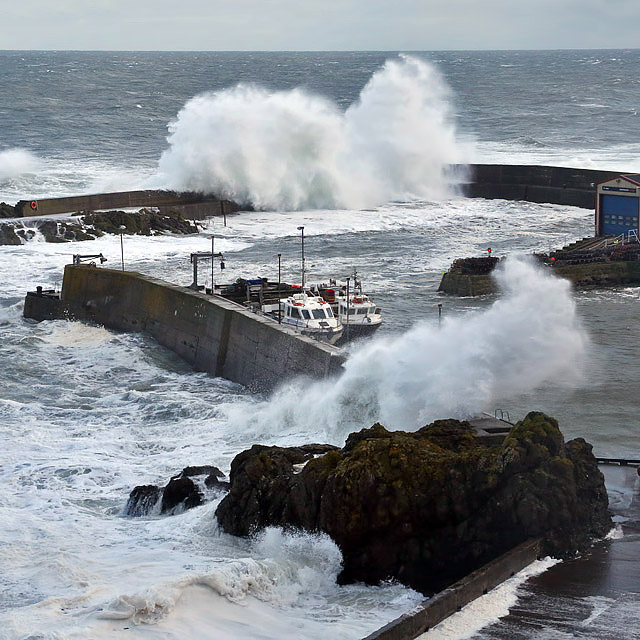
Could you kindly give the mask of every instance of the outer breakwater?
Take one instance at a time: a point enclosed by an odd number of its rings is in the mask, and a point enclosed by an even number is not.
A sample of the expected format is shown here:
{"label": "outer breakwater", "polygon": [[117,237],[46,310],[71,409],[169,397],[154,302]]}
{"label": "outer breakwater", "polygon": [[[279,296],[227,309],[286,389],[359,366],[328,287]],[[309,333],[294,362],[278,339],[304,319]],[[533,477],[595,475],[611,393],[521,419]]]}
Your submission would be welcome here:
{"label": "outer breakwater", "polygon": [[[595,170],[561,167],[526,165],[473,164],[455,167],[459,169],[468,169],[468,179],[460,191],[467,197],[495,198],[567,205],[593,209],[595,205],[595,184],[619,175],[625,172]],[[208,216],[222,215],[240,210],[240,204],[201,193],[178,192],[158,190],[130,191],[56,198],[20,200],[15,207],[15,217],[45,216],[81,211],[136,207],[156,207],[180,212],[187,219],[201,219]]]}
{"label": "outer breakwater", "polygon": [[464,196],[496,199],[519,200],[540,203],[548,203],[575,206],[594,210],[596,193],[595,184],[618,176],[626,172],[582,169],[546,166],[473,164],[469,165],[470,173],[469,180],[462,190]]}
{"label": "outer breakwater", "polygon": [[109,328],[124,331],[144,332],[180,356],[196,369],[237,382],[255,390],[266,391],[275,388],[283,379],[299,376],[322,378],[337,374],[345,360],[338,349],[297,334],[273,321],[248,311],[239,305],[216,296],[211,296],[137,273],[82,265],[67,265],[65,269],[61,297],[29,293],[25,299],[24,316],[38,320],[64,318],[95,322]]}
{"label": "outer breakwater", "polygon": [[141,207],[158,207],[161,213],[168,211],[180,212],[187,219],[202,219],[209,216],[225,215],[237,211],[241,208],[237,203],[212,196],[206,196],[200,193],[196,193],[153,190],[141,190],[55,198],[20,200],[15,207],[15,217],[45,216],[86,211]]}

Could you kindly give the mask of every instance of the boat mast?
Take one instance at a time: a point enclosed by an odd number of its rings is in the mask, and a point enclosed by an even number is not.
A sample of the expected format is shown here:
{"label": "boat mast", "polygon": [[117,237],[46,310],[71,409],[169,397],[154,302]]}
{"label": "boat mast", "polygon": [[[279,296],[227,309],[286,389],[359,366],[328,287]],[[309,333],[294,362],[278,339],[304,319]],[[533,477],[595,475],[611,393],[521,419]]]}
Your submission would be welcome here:
{"label": "boat mast", "polygon": [[301,257],[302,269],[302,292],[305,293],[305,265],[304,242],[304,226],[299,226],[297,229],[301,231],[301,253],[302,259]]}

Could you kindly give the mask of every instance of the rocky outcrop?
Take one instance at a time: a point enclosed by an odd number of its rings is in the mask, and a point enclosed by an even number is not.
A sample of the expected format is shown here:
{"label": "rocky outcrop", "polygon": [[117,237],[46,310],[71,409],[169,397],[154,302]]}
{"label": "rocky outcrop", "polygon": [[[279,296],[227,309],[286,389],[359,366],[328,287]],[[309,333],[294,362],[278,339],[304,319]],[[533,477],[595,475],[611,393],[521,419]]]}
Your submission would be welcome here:
{"label": "rocky outcrop", "polygon": [[0,202],[0,218],[11,218],[16,217],[15,207],[4,202]]}
{"label": "rocky outcrop", "polygon": [[344,448],[315,457],[301,456],[297,449],[256,446],[236,456],[230,469],[231,490],[215,511],[222,530],[244,536],[270,524],[328,533],[340,547],[344,561],[340,582],[364,581],[372,584],[391,577],[426,593],[438,590],[530,537],[543,537],[546,553],[561,555],[575,552],[610,531],[611,523],[603,477],[588,444],[578,439],[566,444],[555,420],[535,411],[517,424],[499,447],[483,446],[469,423],[452,420],[437,421],[414,433],[390,432],[378,424],[349,437]]}
{"label": "rocky outcrop", "polygon": [[164,233],[189,234],[198,232],[197,226],[189,220],[185,220],[180,213],[172,211],[162,214],[152,209],[143,209],[135,213],[120,211],[96,212],[85,213],[81,218],[85,225],[100,233],[152,235],[154,233]]}
{"label": "rocky outcrop", "polygon": [[16,229],[14,225],[10,223],[0,223],[0,245],[19,245],[23,243],[20,238],[16,232]]}
{"label": "rocky outcrop", "polygon": [[19,244],[34,237],[37,229],[44,237],[46,242],[59,243],[78,241],[93,240],[107,233],[129,235],[133,234],[150,235],[161,233],[188,234],[198,233],[198,227],[191,221],[184,219],[179,212],[158,213],[154,210],[142,209],[137,212],[112,211],[104,212],[80,212],[76,221],[66,218],[58,220],[47,220],[30,223],[36,228],[24,226],[23,221],[0,224],[0,245]]}
{"label": "rocky outcrop", "polygon": [[216,492],[228,489],[229,484],[222,479],[226,476],[216,467],[211,465],[185,467],[179,474],[172,477],[164,488],[154,485],[141,485],[134,488],[131,492],[124,510],[124,515],[131,516],[142,516],[155,513],[171,515],[201,505],[205,500],[205,488]]}

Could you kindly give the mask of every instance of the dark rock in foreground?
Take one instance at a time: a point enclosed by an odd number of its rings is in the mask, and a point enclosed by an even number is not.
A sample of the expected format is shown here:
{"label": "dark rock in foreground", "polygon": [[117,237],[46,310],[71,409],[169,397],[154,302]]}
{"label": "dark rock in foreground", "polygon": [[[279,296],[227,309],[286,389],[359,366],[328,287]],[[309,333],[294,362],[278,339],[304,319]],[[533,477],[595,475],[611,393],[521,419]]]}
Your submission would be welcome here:
{"label": "dark rock in foreground", "polygon": [[546,553],[562,556],[587,547],[592,539],[604,536],[612,527],[604,481],[588,443],[579,438],[566,444],[555,420],[535,411],[518,423],[500,446],[491,448],[480,443],[469,423],[452,420],[437,421],[415,433],[389,432],[379,424],[350,436],[344,448],[310,459],[295,449],[256,446],[239,454],[231,465],[231,489],[215,512],[222,530],[242,537],[270,524],[329,533],[343,553],[344,567],[338,581],[375,583],[392,577],[423,592],[435,592],[530,537],[543,537]]}

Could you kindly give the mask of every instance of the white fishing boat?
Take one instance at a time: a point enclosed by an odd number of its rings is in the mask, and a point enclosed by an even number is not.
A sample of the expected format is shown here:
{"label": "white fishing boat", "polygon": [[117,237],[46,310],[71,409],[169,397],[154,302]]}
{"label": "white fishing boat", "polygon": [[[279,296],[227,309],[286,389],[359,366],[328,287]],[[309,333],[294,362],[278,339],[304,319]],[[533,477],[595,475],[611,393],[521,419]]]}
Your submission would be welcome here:
{"label": "white fishing boat", "polygon": [[354,269],[353,277],[342,283],[332,279],[329,284],[321,284],[312,286],[310,290],[320,296],[330,304],[335,315],[340,321],[344,328],[343,335],[346,340],[351,340],[371,335],[379,328],[382,322],[382,316],[380,310],[372,299],[362,291],[362,284],[358,277],[357,273]]}
{"label": "white fishing boat", "polygon": [[343,325],[335,315],[329,303],[320,296],[316,296],[304,291],[301,291],[279,301],[279,303],[266,304],[262,305],[262,311],[289,327],[305,335],[321,341],[333,344],[339,340],[343,332]]}
{"label": "white fishing boat", "polygon": [[382,317],[380,311],[372,300],[366,294],[358,293],[346,295],[346,291],[339,290],[336,294],[335,312],[344,327],[345,337],[351,340],[371,335],[379,328],[382,322]]}

